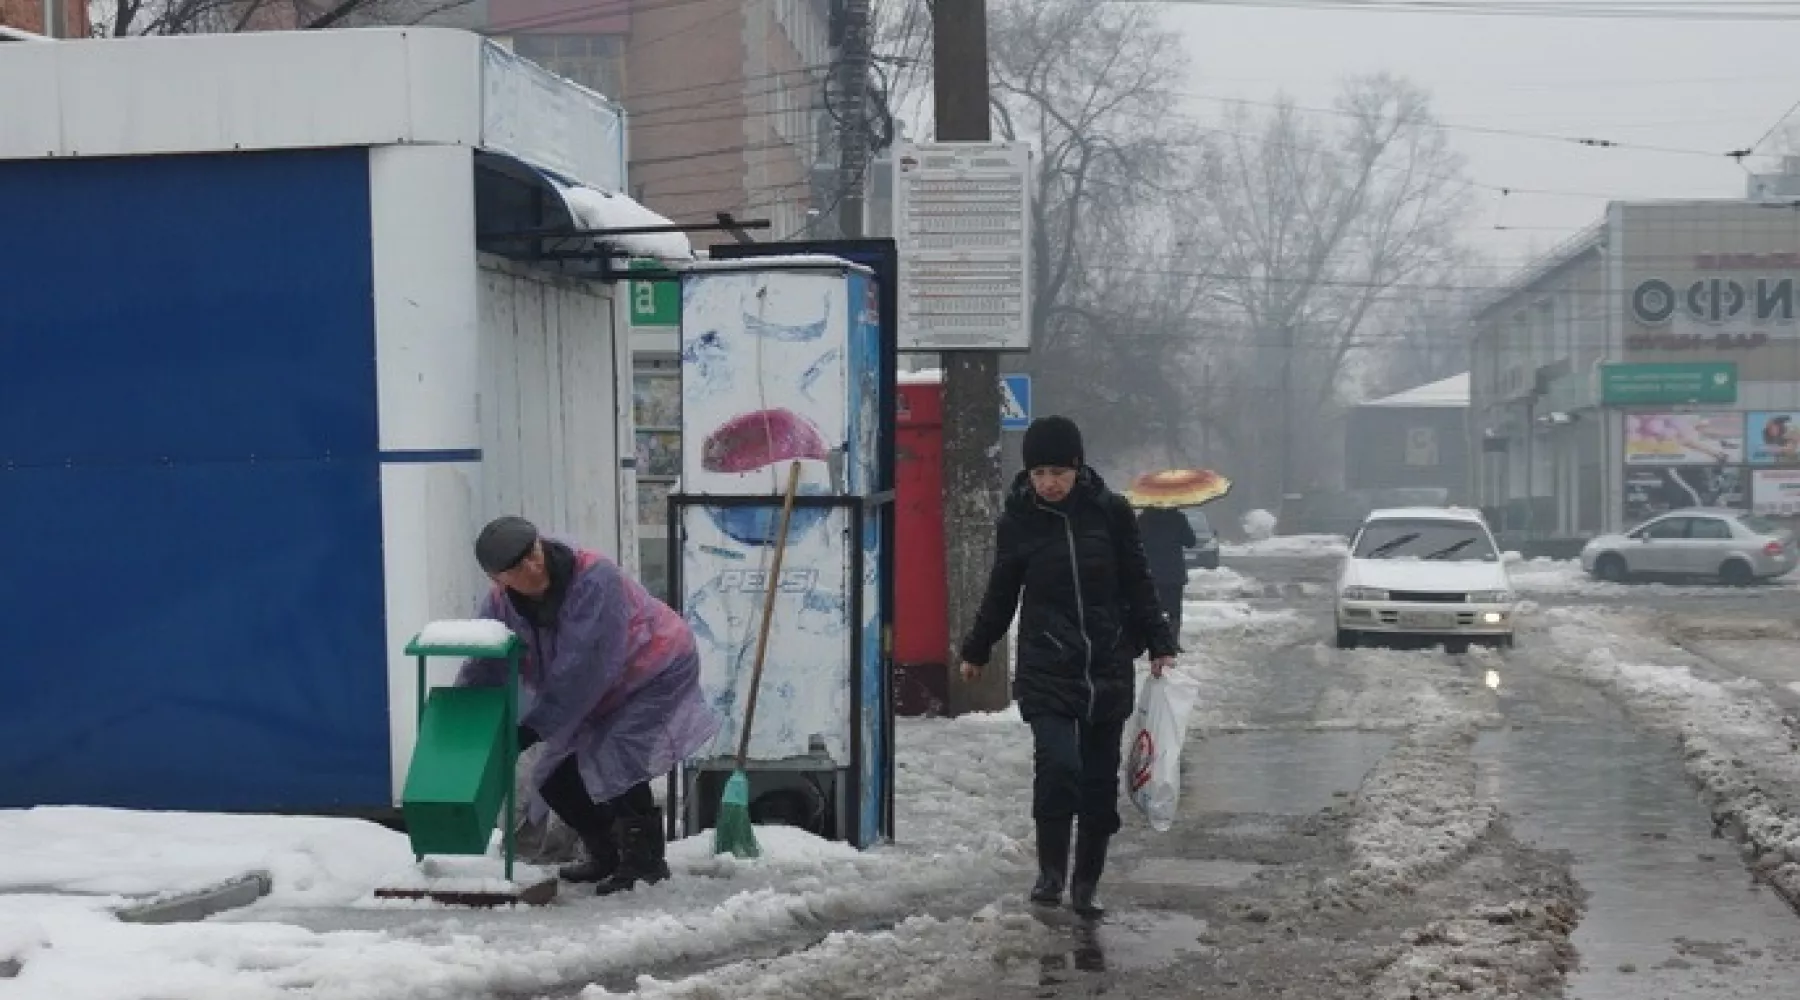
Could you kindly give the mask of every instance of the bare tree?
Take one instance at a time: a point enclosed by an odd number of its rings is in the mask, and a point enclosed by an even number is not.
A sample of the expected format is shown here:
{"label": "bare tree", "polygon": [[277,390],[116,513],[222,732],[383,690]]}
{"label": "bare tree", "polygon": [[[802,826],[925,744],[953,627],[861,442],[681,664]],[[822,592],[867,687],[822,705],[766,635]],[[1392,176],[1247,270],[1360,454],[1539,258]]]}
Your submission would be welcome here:
{"label": "bare tree", "polygon": [[1459,253],[1457,231],[1468,205],[1462,162],[1437,126],[1423,91],[1394,77],[1379,75],[1350,80],[1329,116],[1306,112],[1284,100],[1260,118],[1240,108],[1213,138],[1213,154],[1200,166],[1195,193],[1210,207],[1220,264],[1221,327],[1234,332],[1232,432],[1242,455],[1270,456],[1254,472],[1253,491],[1265,501],[1316,482],[1341,454],[1341,443],[1330,433],[1336,409],[1353,383],[1353,363],[1380,350],[1377,321],[1407,294],[1407,285],[1430,282],[1455,264]]}
{"label": "bare tree", "polygon": [[1371,398],[1401,391],[1469,371],[1469,348],[1472,338],[1471,317],[1479,294],[1474,281],[1464,269],[1448,271],[1433,284],[1413,286],[1403,295],[1398,295],[1393,307],[1379,325],[1372,348],[1375,363],[1366,387]]}

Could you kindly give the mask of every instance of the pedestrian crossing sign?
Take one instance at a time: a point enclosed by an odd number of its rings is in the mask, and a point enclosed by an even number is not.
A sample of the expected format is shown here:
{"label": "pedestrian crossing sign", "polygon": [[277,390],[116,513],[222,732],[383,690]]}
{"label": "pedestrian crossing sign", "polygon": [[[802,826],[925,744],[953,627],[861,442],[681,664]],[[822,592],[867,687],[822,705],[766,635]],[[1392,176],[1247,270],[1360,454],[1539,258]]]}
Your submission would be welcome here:
{"label": "pedestrian crossing sign", "polygon": [[1031,376],[1024,374],[1004,374],[1000,377],[1001,425],[1003,430],[1012,431],[1026,430],[1032,418]]}

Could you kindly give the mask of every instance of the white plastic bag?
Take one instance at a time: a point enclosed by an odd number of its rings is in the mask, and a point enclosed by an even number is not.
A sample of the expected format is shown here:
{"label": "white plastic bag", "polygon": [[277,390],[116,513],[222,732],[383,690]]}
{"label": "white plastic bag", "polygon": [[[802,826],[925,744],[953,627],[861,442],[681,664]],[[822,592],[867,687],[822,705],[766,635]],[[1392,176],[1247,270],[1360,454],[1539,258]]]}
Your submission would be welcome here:
{"label": "white plastic bag", "polygon": [[1164,832],[1170,829],[1177,812],[1180,789],[1180,756],[1190,714],[1198,698],[1199,685],[1196,679],[1170,667],[1161,678],[1149,677],[1141,687],[1134,723],[1132,743],[1126,771],[1131,798],[1155,831]]}

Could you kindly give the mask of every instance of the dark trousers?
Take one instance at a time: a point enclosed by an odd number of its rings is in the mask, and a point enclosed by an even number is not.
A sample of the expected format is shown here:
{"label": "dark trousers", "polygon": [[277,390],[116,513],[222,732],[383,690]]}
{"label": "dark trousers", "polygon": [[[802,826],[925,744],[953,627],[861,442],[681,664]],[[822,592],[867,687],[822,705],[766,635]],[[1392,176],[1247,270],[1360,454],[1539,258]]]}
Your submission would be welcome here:
{"label": "dark trousers", "polygon": [[655,805],[654,796],[649,782],[640,783],[614,799],[604,802],[593,801],[582,780],[576,759],[570,756],[558,766],[540,788],[540,793],[548,806],[587,843],[605,842],[611,839],[613,825],[617,820],[651,815]]}
{"label": "dark trousers", "polygon": [[1057,821],[1079,816],[1083,829],[1109,837],[1119,829],[1121,822],[1117,806],[1123,733],[1127,720],[1094,724],[1069,716],[1046,715],[1034,717],[1030,722],[1034,738],[1033,818],[1039,821]]}
{"label": "dark trousers", "polygon": [[1180,645],[1183,610],[1183,599],[1185,588],[1185,580],[1177,578],[1168,580],[1157,580],[1156,587],[1158,601],[1162,608],[1172,627],[1176,643]]}

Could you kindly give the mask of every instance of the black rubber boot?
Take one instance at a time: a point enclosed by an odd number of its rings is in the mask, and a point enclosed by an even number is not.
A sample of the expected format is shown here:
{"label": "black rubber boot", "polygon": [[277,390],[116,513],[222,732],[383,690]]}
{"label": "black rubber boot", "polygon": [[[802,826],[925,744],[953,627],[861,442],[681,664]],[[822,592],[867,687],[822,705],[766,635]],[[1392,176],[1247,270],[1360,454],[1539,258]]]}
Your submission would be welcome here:
{"label": "black rubber boot", "polygon": [[672,877],[665,858],[665,845],[661,808],[653,808],[649,814],[622,819],[619,824],[620,863],[616,871],[596,886],[596,894],[603,896],[632,890],[639,884],[654,885]]}
{"label": "black rubber boot", "polygon": [[1072,820],[1066,818],[1061,820],[1039,821],[1036,826],[1036,834],[1039,874],[1030,894],[1030,900],[1037,904],[1055,906],[1061,903],[1068,871]]}
{"label": "black rubber boot", "polygon": [[572,883],[599,883],[613,875],[620,865],[620,854],[617,841],[612,830],[601,833],[582,834],[581,839],[586,855],[586,860],[564,866],[559,871],[559,877],[564,881]]}
{"label": "black rubber boot", "polygon": [[1106,913],[1096,896],[1098,883],[1104,869],[1110,835],[1092,834],[1084,824],[1076,838],[1073,873],[1070,886],[1070,906],[1079,916],[1098,919]]}

